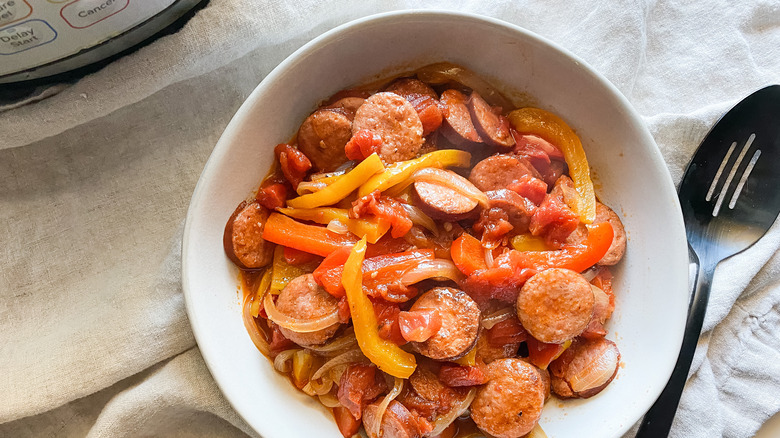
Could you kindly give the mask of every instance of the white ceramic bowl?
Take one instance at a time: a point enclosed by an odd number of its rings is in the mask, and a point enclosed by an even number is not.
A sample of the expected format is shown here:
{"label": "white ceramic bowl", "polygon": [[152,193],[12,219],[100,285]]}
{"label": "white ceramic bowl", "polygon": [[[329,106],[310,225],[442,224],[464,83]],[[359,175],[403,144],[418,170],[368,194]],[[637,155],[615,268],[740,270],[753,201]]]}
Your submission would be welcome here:
{"label": "white ceramic bowl", "polygon": [[200,350],[216,382],[238,413],[265,438],[341,437],[329,412],[312,399],[292,387],[255,348],[243,327],[237,289],[238,271],[223,254],[222,235],[226,221],[238,203],[257,186],[271,164],[273,146],[290,138],[317,103],[341,89],[383,78],[434,62],[445,60],[464,65],[516,97],[521,95],[562,116],[580,135],[596,178],[597,195],[622,216],[629,239],[627,254],[616,272],[616,311],[608,326],[609,338],[616,341],[623,356],[617,379],[600,394],[586,401],[548,401],[540,424],[550,437],[588,436],[618,437],[638,420],[659,394],[671,373],[681,342],[687,303],[687,250],[679,205],[670,175],[648,130],[624,97],[607,80],[569,52],[521,28],[490,18],[449,12],[407,11],[368,17],[334,29],[302,47],[270,73],[242,105],[217,144],[199,180],[188,212],[183,245],[183,281],[188,313]]}

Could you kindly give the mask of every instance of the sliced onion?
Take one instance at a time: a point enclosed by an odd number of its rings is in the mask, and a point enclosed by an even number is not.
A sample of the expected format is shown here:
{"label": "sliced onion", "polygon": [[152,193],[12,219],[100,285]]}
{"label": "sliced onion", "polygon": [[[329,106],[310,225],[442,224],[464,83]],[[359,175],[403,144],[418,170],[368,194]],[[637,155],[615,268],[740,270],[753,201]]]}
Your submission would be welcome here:
{"label": "sliced onion", "polygon": [[339,355],[324,363],[311,377],[310,381],[318,380],[324,376],[326,372],[339,365],[346,365],[355,362],[364,362],[366,359],[361,350],[356,348],[348,351]]}
{"label": "sliced onion", "polygon": [[301,349],[289,349],[281,352],[275,357],[274,362],[274,368],[278,371],[282,373],[289,373],[292,368],[292,357]]}
{"label": "sliced onion", "polygon": [[489,208],[489,201],[486,195],[465,178],[451,171],[431,167],[421,169],[413,173],[410,178],[414,181],[427,182],[444,186],[453,190],[475,201],[484,208]]}
{"label": "sliced onion", "polygon": [[538,423],[535,426],[524,438],[548,438],[546,434]]}
{"label": "sliced onion", "polygon": [[333,379],[323,379],[322,381],[318,380],[310,380],[307,384],[311,392],[307,392],[307,394],[312,395],[320,395],[329,393],[333,387],[334,381]]}
{"label": "sliced onion", "polygon": [[248,294],[244,299],[242,314],[243,323],[252,341],[258,350],[265,356],[270,356],[270,347],[264,334],[260,331],[254,318],[251,314],[251,305],[252,301],[250,298],[254,295]]}
{"label": "sliced onion", "polygon": [[416,72],[419,79],[430,84],[441,84],[452,81],[460,83],[477,92],[490,104],[499,106],[506,110],[516,107],[494,87],[473,72],[455,64],[447,62],[440,62],[423,67]]}
{"label": "sliced onion", "polygon": [[280,326],[298,333],[307,333],[319,331],[339,322],[338,309],[334,309],[332,313],[321,317],[309,320],[300,320],[283,314],[277,309],[273,301],[272,294],[267,294],[264,298],[264,307],[269,319]]}
{"label": "sliced onion", "polygon": [[297,195],[302,195],[316,192],[325,188],[327,184],[323,182],[313,181],[303,181],[299,183],[296,189]]}
{"label": "sliced onion", "polygon": [[614,346],[609,346],[602,350],[600,355],[593,357],[593,360],[583,364],[579,369],[569,369],[566,374],[571,377],[567,379],[573,392],[578,393],[601,386],[608,382],[615,372],[618,366],[619,352]]}
{"label": "sliced onion", "polygon": [[591,281],[597,276],[600,270],[599,266],[594,266],[582,272],[581,274],[586,280],[590,282]]}
{"label": "sliced onion", "polygon": [[436,236],[438,236],[438,228],[433,220],[420,209],[412,205],[406,204],[402,204],[403,208],[405,209],[413,223],[421,226],[427,229],[432,232]]}
{"label": "sliced onion", "polygon": [[482,318],[482,326],[487,329],[491,329],[498,323],[508,319],[514,316],[516,312],[511,308],[507,307],[498,310]]}
{"label": "sliced onion", "polygon": [[307,348],[317,353],[324,354],[336,352],[352,346],[357,342],[354,331],[350,330],[343,335],[328,343],[320,346],[311,346]]}
{"label": "sliced onion", "polygon": [[435,436],[440,434],[456,419],[467,410],[474,399],[476,395],[476,388],[472,388],[464,399],[453,407],[448,413],[437,418],[433,423],[434,427],[433,431],[430,432],[429,436]]}
{"label": "sliced onion", "polygon": [[435,259],[433,260],[425,260],[421,261],[414,267],[408,270],[403,273],[400,280],[403,285],[407,286],[429,278],[445,278],[458,282],[463,279],[463,275],[454,264],[452,261],[444,259]]}
{"label": "sliced onion", "polygon": [[404,379],[394,377],[394,384],[393,388],[384,398],[378,407],[374,429],[370,435],[378,437],[380,432],[381,424],[382,419],[387,407],[391,401],[395,399],[399,395],[403,388]]}
{"label": "sliced onion", "polygon": [[484,254],[485,261],[487,268],[491,268],[494,267],[495,263],[492,248],[484,248],[483,252]]}
{"label": "sliced onion", "polygon": [[318,395],[319,400],[321,404],[328,408],[333,408],[341,406],[341,404],[338,400],[336,396],[329,392],[329,393]]}
{"label": "sliced onion", "polygon": [[349,232],[348,226],[342,222],[336,219],[332,219],[328,224],[326,228],[331,231],[338,234],[344,235]]}

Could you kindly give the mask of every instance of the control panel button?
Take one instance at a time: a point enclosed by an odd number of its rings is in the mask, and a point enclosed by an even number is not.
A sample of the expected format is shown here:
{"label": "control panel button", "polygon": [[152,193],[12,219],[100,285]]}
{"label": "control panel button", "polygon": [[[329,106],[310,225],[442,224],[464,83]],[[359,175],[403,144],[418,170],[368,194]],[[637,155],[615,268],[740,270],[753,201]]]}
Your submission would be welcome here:
{"label": "control panel button", "polygon": [[31,49],[53,41],[57,37],[57,33],[49,24],[42,20],[33,19],[8,27],[0,29],[0,55],[9,55]]}
{"label": "control panel button", "polygon": [[18,21],[27,17],[32,13],[32,8],[26,0],[0,0],[0,27]]}
{"label": "control panel button", "polygon": [[70,3],[63,7],[60,14],[67,23],[72,27],[79,29],[85,28],[93,25],[107,18],[120,12],[128,6],[130,0],[77,0],[72,3]]}

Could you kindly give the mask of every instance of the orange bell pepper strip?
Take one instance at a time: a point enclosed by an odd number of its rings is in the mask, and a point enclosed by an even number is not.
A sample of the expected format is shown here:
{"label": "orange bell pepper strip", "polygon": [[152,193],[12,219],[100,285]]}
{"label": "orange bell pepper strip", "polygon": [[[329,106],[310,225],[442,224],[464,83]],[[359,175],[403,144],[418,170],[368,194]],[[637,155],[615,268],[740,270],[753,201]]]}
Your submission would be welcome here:
{"label": "orange bell pepper strip", "polygon": [[574,131],[558,116],[550,112],[537,108],[522,108],[510,112],[507,117],[513,126],[519,133],[537,135],[559,147],[563,153],[566,162],[569,168],[569,174],[579,195],[579,199],[575,211],[583,223],[590,224],[595,220],[595,193],[586,156],[580,140]]}
{"label": "orange bell pepper strip", "polygon": [[614,234],[612,226],[607,222],[588,225],[588,236],[578,244],[566,246],[559,250],[545,251],[526,251],[521,253],[523,260],[520,264],[538,271],[549,268],[564,268],[573,270],[577,272],[581,272],[596,264],[607,252],[613,240]]}
{"label": "orange bell pepper strip", "polygon": [[267,220],[263,232],[263,239],[273,243],[294,248],[303,251],[325,257],[342,246],[352,245],[358,240],[352,233],[342,234],[335,233],[322,226],[304,224],[279,213],[272,213]]}
{"label": "orange bell pepper strip", "polygon": [[466,275],[470,275],[476,271],[487,269],[487,266],[484,255],[484,251],[479,240],[466,233],[462,233],[452,244],[450,249],[453,262],[460,271]]}
{"label": "orange bell pepper strip", "polygon": [[532,364],[541,369],[546,369],[552,361],[556,359],[573,343],[570,339],[561,344],[542,343],[529,335],[526,340],[529,353],[528,359]]}
{"label": "orange bell pepper strip", "polygon": [[379,336],[377,318],[372,304],[362,287],[362,265],[366,249],[366,242],[365,237],[355,244],[344,266],[344,272],[342,278],[342,283],[345,289],[357,342],[364,355],[384,372],[398,378],[408,378],[414,371],[416,367],[416,360],[414,355],[403,350],[394,343]]}
{"label": "orange bell pepper strip", "polygon": [[279,208],[277,211],[293,218],[301,220],[306,220],[325,225],[334,220],[338,221],[344,224],[350,232],[359,237],[366,236],[368,243],[374,244],[390,229],[391,223],[379,217],[367,217],[356,219],[350,218],[348,210],[334,207],[320,207],[318,208],[305,209],[289,208]]}

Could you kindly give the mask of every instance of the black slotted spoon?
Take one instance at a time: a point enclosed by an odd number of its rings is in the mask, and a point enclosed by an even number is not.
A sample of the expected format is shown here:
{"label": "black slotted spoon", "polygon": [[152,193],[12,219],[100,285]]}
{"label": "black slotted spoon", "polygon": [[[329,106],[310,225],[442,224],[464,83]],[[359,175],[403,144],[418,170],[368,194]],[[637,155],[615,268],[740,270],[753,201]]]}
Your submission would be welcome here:
{"label": "black slotted spoon", "polygon": [[704,319],[714,272],[719,262],[743,251],[759,240],[776,220],[780,211],[780,85],[772,85],[757,91],[744,99],[722,117],[707,135],[689,163],[678,190],[690,252],[698,267],[680,354],[668,384],[645,416],[637,434],[637,438],[659,438],[668,436],[689,371]]}

